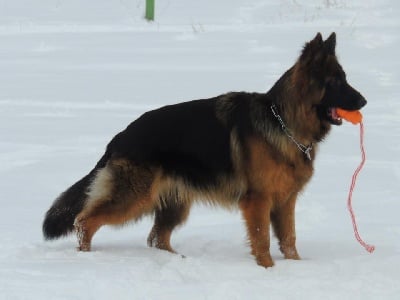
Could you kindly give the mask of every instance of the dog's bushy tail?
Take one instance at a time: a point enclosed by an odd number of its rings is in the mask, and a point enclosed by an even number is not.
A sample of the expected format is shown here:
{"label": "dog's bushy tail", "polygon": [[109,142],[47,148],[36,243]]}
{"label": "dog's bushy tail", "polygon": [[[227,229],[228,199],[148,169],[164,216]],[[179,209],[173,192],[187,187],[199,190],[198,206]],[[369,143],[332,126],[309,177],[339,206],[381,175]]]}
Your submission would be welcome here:
{"label": "dog's bushy tail", "polygon": [[109,158],[107,152],[106,152],[91,172],[70,187],[57,198],[47,212],[42,227],[44,238],[47,240],[53,240],[69,234],[74,230],[74,222],[75,218],[82,210],[87,199],[87,191],[97,171],[105,166]]}

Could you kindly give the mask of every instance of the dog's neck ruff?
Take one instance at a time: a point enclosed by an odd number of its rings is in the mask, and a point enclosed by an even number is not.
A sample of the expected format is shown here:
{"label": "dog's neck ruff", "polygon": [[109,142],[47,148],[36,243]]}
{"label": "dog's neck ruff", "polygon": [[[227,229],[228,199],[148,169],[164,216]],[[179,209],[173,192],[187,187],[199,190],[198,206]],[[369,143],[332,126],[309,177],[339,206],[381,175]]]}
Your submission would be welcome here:
{"label": "dog's neck ruff", "polygon": [[303,152],[308,159],[311,160],[311,152],[313,148],[313,143],[307,146],[297,141],[291,133],[289,129],[288,129],[280,115],[277,113],[277,109],[275,104],[272,104],[270,108],[273,114],[279,122],[281,126],[282,129],[287,136],[297,147],[301,152]]}

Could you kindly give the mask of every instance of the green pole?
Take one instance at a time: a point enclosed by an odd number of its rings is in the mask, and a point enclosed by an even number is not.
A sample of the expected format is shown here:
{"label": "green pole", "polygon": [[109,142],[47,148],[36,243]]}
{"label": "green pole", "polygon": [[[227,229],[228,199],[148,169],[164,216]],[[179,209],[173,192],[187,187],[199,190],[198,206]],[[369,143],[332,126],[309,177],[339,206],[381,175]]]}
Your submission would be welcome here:
{"label": "green pole", "polygon": [[155,4],[155,0],[146,0],[146,7],[145,18],[150,21],[153,21],[154,19]]}

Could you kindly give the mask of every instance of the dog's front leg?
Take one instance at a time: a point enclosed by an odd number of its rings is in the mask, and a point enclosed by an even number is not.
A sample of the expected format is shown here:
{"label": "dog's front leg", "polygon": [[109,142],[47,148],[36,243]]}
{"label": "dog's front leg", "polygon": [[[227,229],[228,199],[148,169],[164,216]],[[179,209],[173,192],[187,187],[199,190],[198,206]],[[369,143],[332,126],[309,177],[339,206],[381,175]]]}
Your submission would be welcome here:
{"label": "dog's front leg", "polygon": [[251,248],[251,252],[255,257],[258,264],[264,267],[272,267],[274,264],[270,254],[270,214],[272,203],[272,201],[260,193],[250,192],[240,200],[240,207],[247,226],[247,230]]}
{"label": "dog's front leg", "polygon": [[296,248],[295,218],[295,206],[297,195],[295,192],[287,201],[279,205],[277,205],[271,215],[271,220],[274,231],[279,241],[280,249],[284,255],[285,259],[292,259],[299,260],[300,258]]}

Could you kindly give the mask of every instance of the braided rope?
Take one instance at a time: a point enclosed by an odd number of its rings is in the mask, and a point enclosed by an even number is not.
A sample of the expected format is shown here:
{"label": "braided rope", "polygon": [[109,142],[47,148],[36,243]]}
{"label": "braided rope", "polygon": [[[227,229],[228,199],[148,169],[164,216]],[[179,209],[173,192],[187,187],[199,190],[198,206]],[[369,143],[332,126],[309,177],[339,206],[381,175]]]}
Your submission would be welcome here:
{"label": "braided rope", "polygon": [[363,239],[361,237],[358,231],[355,215],[352,206],[352,196],[355,186],[357,178],[358,175],[364,165],[366,158],[366,153],[365,155],[363,136],[364,138],[364,126],[362,122],[360,122],[360,146],[362,157],[362,158],[361,162],[355,171],[352,177],[352,180],[350,188],[347,202],[347,206],[350,213],[353,226],[354,233],[357,240],[369,253],[371,253],[375,250],[375,246],[365,243]]}

